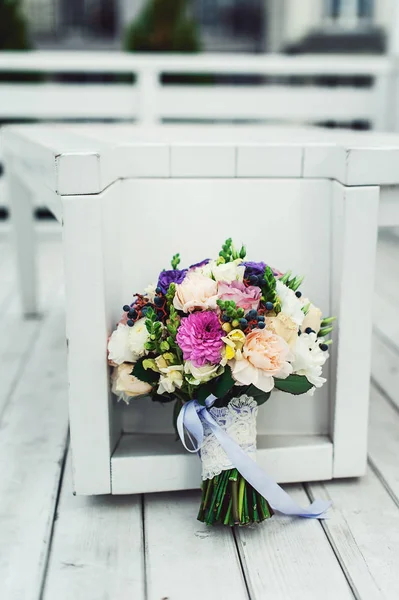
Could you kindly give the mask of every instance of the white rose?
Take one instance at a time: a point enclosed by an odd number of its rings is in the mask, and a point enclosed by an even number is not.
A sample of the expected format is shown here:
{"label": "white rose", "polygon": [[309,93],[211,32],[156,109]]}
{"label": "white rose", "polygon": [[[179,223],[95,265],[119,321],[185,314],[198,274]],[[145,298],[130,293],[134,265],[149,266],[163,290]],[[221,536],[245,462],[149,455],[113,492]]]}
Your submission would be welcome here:
{"label": "white rose", "polygon": [[213,276],[216,281],[222,281],[227,283],[231,283],[233,281],[243,281],[244,274],[245,270],[245,266],[240,264],[243,262],[242,259],[237,259],[230,262],[217,265],[216,261],[212,261],[209,264],[210,270]]}
{"label": "white rose", "polygon": [[186,361],[184,367],[184,371],[186,376],[186,380],[192,385],[199,385],[203,383],[207,382],[211,379],[220,375],[223,373],[224,369],[221,365],[205,365],[201,367],[195,367],[191,361]]}
{"label": "white rose", "polygon": [[171,365],[171,366],[160,368],[161,374],[158,387],[158,394],[169,393],[173,393],[176,387],[181,389],[183,382],[183,365]]}
{"label": "white rose", "polygon": [[149,340],[149,334],[146,328],[145,321],[146,321],[145,316],[136,322],[132,328],[127,327],[129,328],[128,337],[128,343],[129,349],[132,353],[135,359],[131,362],[136,362],[139,358],[143,356],[146,352],[144,347],[145,343]]}
{"label": "white rose", "polygon": [[322,371],[322,367],[329,357],[328,351],[321,350],[319,345],[320,340],[315,333],[307,334],[304,333],[298,337],[294,350],[294,359],[291,363],[294,374],[305,376],[314,387],[319,388],[326,382],[325,378],[321,377]]}
{"label": "white rose", "polygon": [[292,290],[280,281],[276,279],[276,291],[278,296],[280,300],[282,312],[288,317],[290,317],[294,323],[299,326],[301,325],[303,321],[305,316],[302,310],[302,303],[293,290]]}
{"label": "white rose", "polygon": [[125,362],[134,362],[137,360],[136,353],[132,351],[129,345],[129,338],[130,328],[124,324],[119,324],[116,330],[112,334],[108,343],[108,357],[109,361],[117,365],[119,365]]}
{"label": "white rose", "polygon": [[149,394],[153,387],[149,384],[140,380],[131,374],[134,364],[122,364],[113,369],[112,378],[112,392],[127,403],[129,402],[129,398]]}

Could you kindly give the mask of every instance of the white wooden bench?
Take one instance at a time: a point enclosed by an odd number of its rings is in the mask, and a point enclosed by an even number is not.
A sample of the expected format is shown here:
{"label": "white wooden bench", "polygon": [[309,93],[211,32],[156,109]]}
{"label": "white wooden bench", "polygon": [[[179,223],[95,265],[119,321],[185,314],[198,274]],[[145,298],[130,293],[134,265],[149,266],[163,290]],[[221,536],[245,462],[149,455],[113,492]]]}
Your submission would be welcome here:
{"label": "white wooden bench", "polygon": [[146,492],[197,487],[200,466],[172,440],[169,412],[146,402],[128,407],[116,406],[109,392],[106,342],[124,304],[168,263],[168,256],[179,250],[187,262],[217,251],[221,240],[230,235],[248,243],[250,256],[264,256],[283,270],[289,268],[307,274],[307,291],[326,312],[338,315],[338,323],[328,386],[313,397],[277,399],[261,415],[258,460],[281,482],[315,480],[361,475],[365,470],[371,338],[371,311],[377,226],[399,222],[398,205],[395,201],[399,184],[399,138],[393,135],[355,134],[314,129],[269,127],[175,126],[151,129],[137,126],[34,126],[6,127],[4,139],[15,227],[23,309],[26,314],[37,313],[32,197],[37,194],[62,224],[67,300],[66,306],[70,393],[70,416],[75,490],[81,494]]}
{"label": "white wooden bench", "polygon": [[[144,55],[102,52],[6,52],[0,53],[0,120],[91,121],[97,120],[136,121],[150,126],[165,121],[257,121],[297,123],[334,123],[350,127],[354,122],[380,130],[392,130],[395,125],[395,93],[392,61],[388,57],[362,56],[309,56],[205,54],[193,55]],[[164,81],[164,76],[182,76],[185,81],[167,86]],[[0,208],[7,205],[6,195],[0,187]],[[15,76],[36,77],[34,81],[15,81]]]}

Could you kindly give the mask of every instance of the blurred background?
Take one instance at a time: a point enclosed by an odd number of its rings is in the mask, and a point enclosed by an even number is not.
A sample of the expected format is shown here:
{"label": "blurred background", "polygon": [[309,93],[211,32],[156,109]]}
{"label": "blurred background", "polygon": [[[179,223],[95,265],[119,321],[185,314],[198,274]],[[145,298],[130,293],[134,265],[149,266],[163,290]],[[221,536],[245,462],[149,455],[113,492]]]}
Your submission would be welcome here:
{"label": "blurred background", "polygon": [[[299,53],[319,52],[382,53],[387,49],[388,32],[391,26],[391,0],[275,0],[43,0],[0,0],[0,49],[20,49],[33,47],[38,49],[71,50],[105,49],[110,50],[131,49],[135,47],[131,29],[135,20],[140,40],[135,49],[141,50],[188,51],[192,50],[259,53],[266,52]],[[192,22],[193,28],[180,33],[180,47],[164,44],[164,48],[152,29],[145,40],[146,27],[158,20],[160,36],[162,27],[166,29],[171,18],[179,19],[183,16]]]}

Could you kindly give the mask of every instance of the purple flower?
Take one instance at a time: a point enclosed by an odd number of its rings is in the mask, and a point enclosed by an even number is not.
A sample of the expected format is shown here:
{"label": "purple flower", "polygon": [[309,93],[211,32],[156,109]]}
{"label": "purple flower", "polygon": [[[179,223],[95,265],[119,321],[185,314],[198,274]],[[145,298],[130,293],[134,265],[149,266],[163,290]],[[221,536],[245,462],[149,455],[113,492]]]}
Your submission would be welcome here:
{"label": "purple flower", "polygon": [[197,367],[203,366],[207,363],[216,364],[220,362],[223,344],[222,337],[224,334],[217,316],[214,312],[206,311],[204,312],[196,312],[185,318],[181,318],[181,323],[177,333],[176,340],[183,352],[183,356],[184,360],[189,360]]}
{"label": "purple flower", "polygon": [[184,279],[187,272],[187,268],[183,270],[166,270],[162,272],[159,277],[157,286],[161,289],[162,293],[166,294],[171,283],[175,283],[177,284],[181,283]]}
{"label": "purple flower", "polygon": [[266,265],[264,262],[256,262],[248,261],[241,263],[246,267],[244,275],[244,278],[247,279],[251,276],[263,277],[265,271]]}
{"label": "purple flower", "polygon": [[205,259],[201,261],[190,266],[189,269],[199,268],[200,267],[204,266],[210,262],[210,259]]}

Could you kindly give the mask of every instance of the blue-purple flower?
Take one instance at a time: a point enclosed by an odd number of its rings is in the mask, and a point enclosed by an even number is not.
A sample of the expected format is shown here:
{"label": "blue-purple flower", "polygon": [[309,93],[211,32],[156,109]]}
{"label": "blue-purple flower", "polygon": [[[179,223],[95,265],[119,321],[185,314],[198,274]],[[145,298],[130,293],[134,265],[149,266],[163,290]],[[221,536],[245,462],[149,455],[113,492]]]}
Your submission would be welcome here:
{"label": "blue-purple flower", "polygon": [[262,277],[264,276],[266,265],[264,262],[258,262],[248,261],[242,263],[245,267],[244,279],[249,279],[251,276]]}
{"label": "blue-purple flower", "polygon": [[168,270],[162,271],[159,277],[157,285],[160,289],[162,293],[166,294],[171,283],[180,284],[184,279],[188,270],[186,269],[182,270]]}

